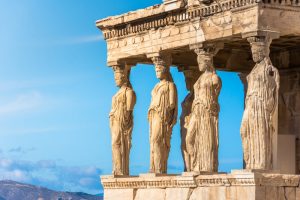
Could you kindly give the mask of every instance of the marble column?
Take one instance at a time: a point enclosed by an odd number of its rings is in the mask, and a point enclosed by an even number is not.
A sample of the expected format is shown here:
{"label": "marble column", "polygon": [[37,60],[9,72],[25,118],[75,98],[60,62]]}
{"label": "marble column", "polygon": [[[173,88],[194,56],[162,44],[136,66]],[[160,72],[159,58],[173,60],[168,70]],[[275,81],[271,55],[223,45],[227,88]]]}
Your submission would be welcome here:
{"label": "marble column", "polygon": [[207,172],[218,172],[218,149],[219,143],[218,116],[220,108],[219,106],[218,99],[220,91],[222,85],[221,80],[216,73],[213,63],[213,56],[217,53],[218,49],[215,44],[210,45],[195,49],[196,52],[199,69],[202,73],[194,85],[194,99],[190,116],[189,116],[186,140],[187,149],[192,159],[191,171],[196,172],[206,171]]}
{"label": "marble column", "polygon": [[191,170],[192,163],[191,162],[192,159],[187,150],[186,145],[187,126],[189,121],[189,116],[191,113],[192,105],[194,98],[194,85],[198,79],[200,75],[200,71],[199,71],[198,67],[190,66],[188,67],[183,67],[179,70],[183,72],[183,73],[185,77],[186,88],[189,92],[182,103],[181,102],[182,112],[180,117],[181,137],[181,147],[182,155],[184,162],[184,171],[186,172],[190,172]]}
{"label": "marble column", "polygon": [[150,124],[150,172],[159,174],[163,173],[167,173],[167,163],[169,155],[170,149],[170,143],[172,132],[173,127],[176,123],[177,119],[177,114],[178,110],[177,106],[177,90],[172,77],[170,73],[171,57],[170,55],[166,55],[162,56],[156,56],[151,58],[155,66],[156,75],[159,81],[156,85],[152,91],[152,97],[151,102],[148,113],[148,120]]}
{"label": "marble column", "polygon": [[269,57],[270,50],[270,46],[272,39],[269,35],[264,35],[262,36],[254,36],[246,38],[250,42],[253,61],[256,63],[252,70],[247,77],[247,91],[245,99],[245,109],[240,130],[243,144],[244,161],[246,169],[273,170],[275,160],[276,159],[277,141],[278,100],[279,82],[279,74],[277,69],[273,66]]}
{"label": "marble column", "polygon": [[131,138],[133,126],[133,111],[136,101],[136,97],[135,93],[132,88],[129,78],[130,70],[131,66],[125,65],[116,65],[112,67],[114,71],[114,77],[116,86],[120,88],[117,93],[113,96],[112,101],[112,106],[111,111],[109,116],[110,120],[110,124],[112,143],[113,171],[113,175],[129,175],[129,157],[131,146]]}

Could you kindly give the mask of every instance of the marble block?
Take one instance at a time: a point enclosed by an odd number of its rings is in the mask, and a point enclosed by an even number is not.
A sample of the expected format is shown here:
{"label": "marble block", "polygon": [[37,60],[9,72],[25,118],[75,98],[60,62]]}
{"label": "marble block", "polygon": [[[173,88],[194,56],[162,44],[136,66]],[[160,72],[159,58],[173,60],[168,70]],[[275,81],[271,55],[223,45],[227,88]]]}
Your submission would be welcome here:
{"label": "marble block", "polygon": [[267,172],[249,171],[240,170],[230,174],[203,174],[190,176],[182,175],[144,175],[137,177],[120,177],[116,178],[112,176],[105,176],[101,177],[101,181],[104,188],[104,200],[190,200],[272,200],[300,200],[300,192],[299,185],[300,175],[293,175]]}

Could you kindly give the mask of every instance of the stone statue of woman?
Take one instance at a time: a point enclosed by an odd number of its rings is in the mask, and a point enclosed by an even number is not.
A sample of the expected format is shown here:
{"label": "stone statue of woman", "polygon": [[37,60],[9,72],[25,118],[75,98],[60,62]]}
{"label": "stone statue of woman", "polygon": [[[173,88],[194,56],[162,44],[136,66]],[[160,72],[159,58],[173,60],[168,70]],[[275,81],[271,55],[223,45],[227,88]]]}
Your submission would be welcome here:
{"label": "stone statue of woman", "polygon": [[187,129],[189,118],[189,116],[191,112],[192,105],[194,98],[194,90],[193,86],[199,77],[200,74],[198,69],[193,67],[189,67],[185,69],[183,69],[183,72],[185,77],[186,87],[189,92],[185,98],[181,105],[182,107],[182,112],[180,117],[181,135],[181,149],[184,162],[184,171],[186,172],[190,172],[191,170],[191,157],[188,152],[186,146],[186,139]]}
{"label": "stone statue of woman", "polygon": [[196,52],[198,55],[197,59],[199,65],[199,69],[202,73],[194,86],[194,100],[192,105],[192,109],[189,121],[186,139],[187,147],[188,151],[192,158],[192,162],[191,171],[198,172],[204,171],[209,172],[218,172],[218,119],[219,107],[218,98],[222,84],[220,79],[216,73],[212,62],[214,54],[197,48]]}
{"label": "stone statue of woman", "polygon": [[114,95],[112,101],[112,108],[110,114],[110,125],[112,141],[113,170],[113,175],[129,175],[129,155],[131,147],[131,137],[133,126],[133,111],[136,101],[136,96],[133,90],[129,80],[130,66],[114,66],[114,76],[116,85],[120,88],[118,92]]}
{"label": "stone statue of woman", "polygon": [[152,91],[152,98],[148,113],[148,120],[150,124],[150,173],[167,173],[167,162],[169,154],[170,148],[170,143],[172,131],[173,126],[176,124],[177,116],[177,90],[170,73],[170,63],[164,60],[159,57],[154,57],[153,61],[155,65],[156,75],[160,82],[156,85]]}
{"label": "stone statue of woman", "polygon": [[248,87],[245,102],[245,109],[241,126],[241,133],[244,155],[244,163],[246,169],[252,169],[273,170],[273,160],[272,156],[273,152],[273,148],[274,136],[276,132],[276,118],[278,102],[279,78],[279,74],[277,69],[272,64],[269,57],[269,52],[270,40],[265,37],[252,37],[247,40],[250,41],[253,60],[256,64],[249,75],[247,77]]}

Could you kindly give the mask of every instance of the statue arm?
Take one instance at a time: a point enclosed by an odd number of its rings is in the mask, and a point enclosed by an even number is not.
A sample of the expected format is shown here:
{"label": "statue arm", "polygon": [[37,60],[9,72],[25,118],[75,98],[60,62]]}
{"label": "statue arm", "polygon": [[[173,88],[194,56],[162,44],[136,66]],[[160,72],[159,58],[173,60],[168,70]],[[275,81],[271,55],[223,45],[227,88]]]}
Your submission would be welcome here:
{"label": "statue arm", "polygon": [[132,90],[127,90],[126,93],[126,103],[127,111],[133,111],[136,101],[136,96],[134,91]]}
{"label": "statue arm", "polygon": [[177,94],[177,89],[175,84],[171,84],[169,85],[170,87],[169,86],[170,91],[169,94],[170,108],[169,108],[172,114],[172,117],[170,119],[171,121],[170,122],[171,126],[174,126],[176,124],[177,120],[177,101],[178,103],[177,97],[178,99]]}
{"label": "statue arm", "polygon": [[177,90],[175,84],[170,84],[169,87],[169,91],[170,89],[169,93],[170,109],[174,109],[177,105]]}
{"label": "statue arm", "polygon": [[216,75],[215,74],[212,78],[212,80],[215,90],[216,95],[219,96],[222,85],[222,82],[220,78]]}

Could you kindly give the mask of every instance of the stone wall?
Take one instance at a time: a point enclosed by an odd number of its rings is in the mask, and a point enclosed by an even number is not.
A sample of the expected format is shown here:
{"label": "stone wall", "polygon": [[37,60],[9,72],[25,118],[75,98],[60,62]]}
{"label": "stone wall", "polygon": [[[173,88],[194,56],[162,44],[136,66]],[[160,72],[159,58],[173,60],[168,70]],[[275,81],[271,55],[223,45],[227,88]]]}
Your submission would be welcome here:
{"label": "stone wall", "polygon": [[188,173],[184,173],[181,175],[161,175],[149,174],[132,177],[121,177],[105,176],[101,177],[102,183],[104,187],[105,200],[191,200],[266,200],[279,200],[283,199],[288,200],[300,200],[299,175],[289,175],[241,171],[234,171],[230,174],[206,174],[195,176]]}

